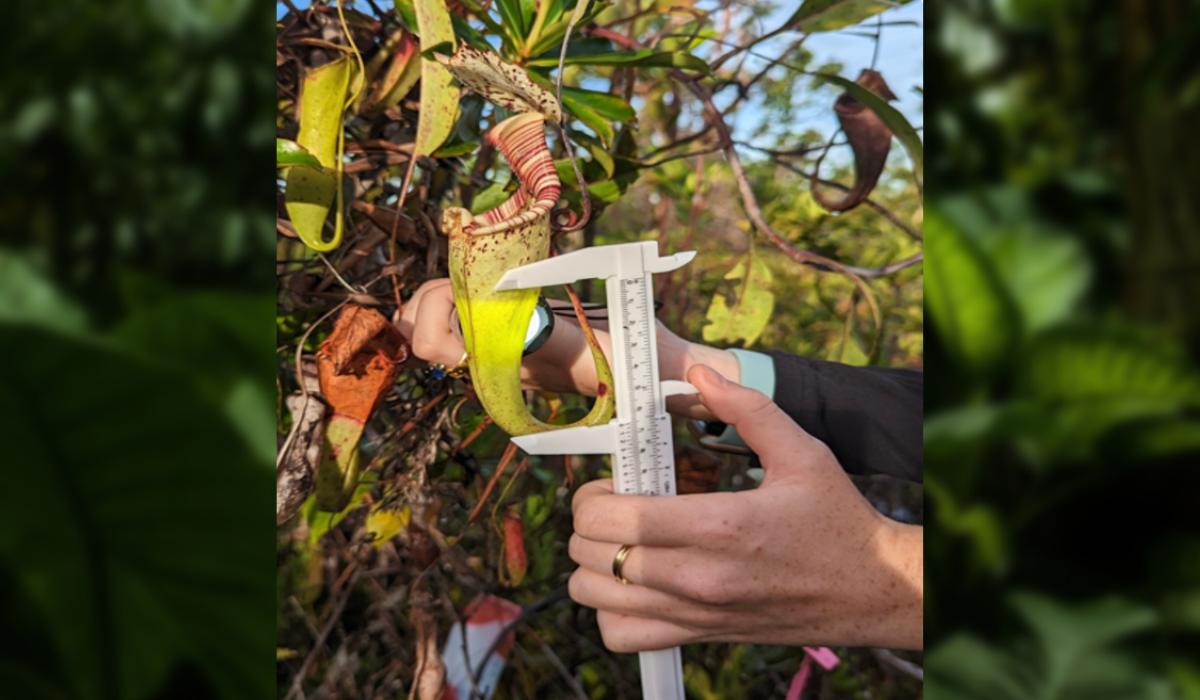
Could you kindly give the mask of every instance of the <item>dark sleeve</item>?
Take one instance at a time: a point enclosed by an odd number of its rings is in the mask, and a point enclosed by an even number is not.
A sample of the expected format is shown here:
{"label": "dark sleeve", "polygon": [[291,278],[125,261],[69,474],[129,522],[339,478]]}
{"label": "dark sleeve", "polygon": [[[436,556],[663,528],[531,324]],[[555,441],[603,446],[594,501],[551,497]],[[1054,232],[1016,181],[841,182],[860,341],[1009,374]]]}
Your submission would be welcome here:
{"label": "dark sleeve", "polygon": [[775,402],[805,430],[828,445],[847,472],[857,474],[885,474],[916,482],[923,481],[923,375],[921,371],[901,368],[859,367],[801,357],[778,351],[765,351],[773,358],[776,372]]}

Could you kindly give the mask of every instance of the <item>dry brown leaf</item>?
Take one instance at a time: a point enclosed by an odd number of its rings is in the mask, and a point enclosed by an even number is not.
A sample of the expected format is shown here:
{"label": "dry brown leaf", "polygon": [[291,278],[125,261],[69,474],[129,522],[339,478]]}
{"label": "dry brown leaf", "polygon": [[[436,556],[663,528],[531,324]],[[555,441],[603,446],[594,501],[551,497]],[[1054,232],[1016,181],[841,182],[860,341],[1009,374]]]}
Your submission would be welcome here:
{"label": "dry brown leaf", "polygon": [[[818,177],[814,175],[811,181],[811,189],[814,199],[827,210],[834,212],[846,211],[857,206],[867,199],[874,188],[885,166],[893,134],[877,115],[848,93],[843,93],[836,101],[834,108],[840,124],[854,153],[856,177],[854,185],[841,200],[828,200],[822,195]],[[897,100],[879,72],[865,68],[855,82],[889,101]]]}
{"label": "dry brown leaf", "polygon": [[397,329],[379,311],[349,304],[340,315],[330,336],[321,344],[317,357],[321,389],[334,413],[352,417],[365,423],[378,403],[392,386],[399,371],[398,363],[407,358],[407,343]]}

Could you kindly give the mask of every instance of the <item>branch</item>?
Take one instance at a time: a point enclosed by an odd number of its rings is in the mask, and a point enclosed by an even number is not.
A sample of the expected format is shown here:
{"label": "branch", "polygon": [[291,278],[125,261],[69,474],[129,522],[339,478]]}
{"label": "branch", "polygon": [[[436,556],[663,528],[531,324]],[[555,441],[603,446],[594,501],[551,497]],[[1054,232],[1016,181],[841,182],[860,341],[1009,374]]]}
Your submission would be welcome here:
{"label": "branch", "polygon": [[923,682],[923,668],[913,663],[898,657],[890,651],[882,648],[876,648],[872,650],[877,659],[883,663],[911,677]]}
{"label": "branch", "polygon": [[341,613],[349,599],[354,586],[362,571],[356,567],[353,573],[331,611],[328,619],[314,643],[313,649],[308,655],[293,680],[292,686],[285,700],[289,700],[298,694],[302,694],[302,683],[316,656],[322,649],[328,636],[339,620]]}
{"label": "branch", "polygon": [[[802,155],[807,151],[816,149],[806,149],[789,152],[773,151],[742,142],[737,143],[742,146],[768,154],[775,163],[807,179],[811,179],[815,176],[786,161],[781,160],[780,156]],[[871,199],[866,199],[865,203],[892,223],[903,230],[916,240],[923,240],[923,233],[912,227],[884,206]],[[835,188],[844,191],[850,191],[848,187],[840,183],[823,179],[818,179],[821,185]],[[835,143],[830,145],[844,145]]]}

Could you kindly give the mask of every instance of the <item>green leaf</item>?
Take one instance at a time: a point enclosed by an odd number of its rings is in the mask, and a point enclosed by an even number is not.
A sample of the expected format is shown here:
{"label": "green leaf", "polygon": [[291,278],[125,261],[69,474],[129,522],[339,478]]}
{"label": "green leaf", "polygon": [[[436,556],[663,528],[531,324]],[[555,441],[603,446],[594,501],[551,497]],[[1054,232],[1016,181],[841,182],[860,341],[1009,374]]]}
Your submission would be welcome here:
{"label": "green leaf", "polygon": [[902,114],[881,97],[867,88],[841,76],[825,73],[810,73],[813,77],[842,87],[865,106],[873,111],[901,142],[908,152],[912,161],[914,176],[919,188],[923,185],[923,145],[917,132]]}
{"label": "green leaf", "polygon": [[[445,141],[453,129],[457,120],[458,106],[458,92],[454,77],[447,68],[437,61],[421,57],[421,106],[415,142],[414,157],[432,155]],[[421,53],[448,43],[453,49],[455,38],[453,27],[444,0],[415,0],[414,7],[421,40]]]}
{"label": "green leaf", "polygon": [[1021,331],[1015,306],[997,276],[995,269],[984,256],[975,242],[949,223],[939,211],[931,208],[925,217],[926,253],[924,269],[926,306],[941,338],[951,356],[973,371],[985,373],[993,369],[1012,349]]}
{"label": "green leaf", "polygon": [[320,171],[324,169],[319,160],[296,142],[284,139],[277,138],[277,167],[296,166],[306,166]]}
{"label": "green leaf", "polygon": [[498,182],[492,184],[475,195],[470,210],[473,215],[478,215],[486,211],[496,208],[510,197],[511,193],[507,191],[508,182]]}
{"label": "green leaf", "polygon": [[569,108],[573,105],[585,106],[606,119],[613,121],[624,122],[632,120],[636,117],[636,112],[625,100],[607,93],[575,88],[563,87],[563,98]]}
{"label": "green leaf", "polygon": [[615,161],[605,148],[604,144],[597,139],[587,134],[572,129],[567,131],[571,138],[576,142],[585,146],[590,154],[594,162],[600,165],[603,169],[607,178],[611,178],[615,170]]}
{"label": "green leaf", "polygon": [[589,106],[578,101],[575,96],[569,95],[564,88],[562,98],[563,104],[582,122],[594,131],[604,144],[611,144],[615,135],[612,127],[606,119]]}
{"label": "green leaf", "polygon": [[271,427],[275,421],[273,367],[263,356],[261,349],[273,341],[273,332],[258,321],[271,315],[275,307],[273,296],[201,291],[170,294],[159,301],[138,306],[111,332],[112,341],[133,356],[158,365],[183,371],[194,379],[197,390],[216,406],[224,409],[248,446],[266,464],[272,464],[276,455],[275,432]]}
{"label": "green leaf", "polygon": [[[727,306],[725,296],[721,294],[715,295],[708,310],[706,317],[709,322],[702,330],[705,342],[734,344],[741,340],[741,347],[751,347],[768,325],[774,306],[774,295],[770,290],[772,276],[769,268],[761,256],[756,256],[752,252],[735,266],[723,279],[729,280],[742,279],[736,289],[736,300],[732,307]],[[747,273],[747,262],[751,272]]]}
{"label": "green leaf", "polygon": [[519,49],[524,46],[524,38],[529,29],[524,19],[521,7],[521,0],[495,0],[494,4],[499,12],[502,24],[508,33],[513,37],[515,46]]}
{"label": "green leaf", "polygon": [[455,14],[451,13],[450,18],[456,36],[459,40],[480,50],[487,51],[493,50],[486,37],[478,32],[475,28],[470,25],[467,20]]}
{"label": "green leaf", "polygon": [[473,141],[469,142],[462,142],[455,144],[448,144],[436,151],[432,156],[436,158],[445,158],[463,156],[471,153],[479,146],[478,142]]}
{"label": "green leaf", "polygon": [[340,244],[340,235],[327,242],[323,240],[323,230],[337,191],[338,176],[337,172],[338,138],[343,127],[343,112],[351,76],[355,69],[352,60],[347,56],[310,70],[305,76],[300,100],[299,132],[297,142],[318,159],[324,169],[320,171],[307,168],[289,168],[286,177],[285,205],[296,232],[307,246],[317,251],[330,251]]}
{"label": "green leaf", "polygon": [[[547,59],[551,57],[543,55],[550,51],[555,51],[552,65],[557,66],[558,54],[563,39],[570,25],[571,14],[560,14],[560,18],[549,23],[542,31],[540,35],[530,48],[528,55]],[[587,9],[576,24],[576,32],[582,27],[586,26],[599,14],[612,6],[612,2],[602,1],[596,1]],[[568,48],[568,55],[572,55],[572,48],[577,42],[572,40]]]}
{"label": "green leaf", "polygon": [[1174,697],[1164,679],[1160,678],[1135,655],[1119,652],[1113,644],[1152,627],[1157,617],[1153,611],[1115,597],[1072,607],[1034,593],[1015,593],[1009,599],[1010,605],[1033,633],[1000,647],[967,635],[954,636],[929,652],[926,658],[926,693],[928,697],[968,700],[1122,700],[1127,697],[1166,700]]}
{"label": "green leaf", "polygon": [[[651,67],[671,67],[695,70],[711,75],[711,69],[705,61],[691,54],[680,52],[663,52],[647,49],[637,51],[567,57],[563,65],[624,66]],[[526,62],[527,67],[549,67],[558,65],[558,59],[537,59]]]}
{"label": "green leaf", "polygon": [[256,514],[271,502],[271,476],[244,446],[226,419],[194,390],[187,375],[141,363],[105,348],[26,327],[0,326],[0,364],[21,369],[0,377],[0,437],[6,449],[5,491],[8,495],[0,537],[0,569],[7,569],[30,603],[28,612],[54,641],[64,676],[46,681],[74,685],[69,697],[86,699],[147,697],[159,688],[171,672],[187,664],[200,670],[215,697],[258,699],[270,694],[271,679],[262,673],[262,656],[274,645],[271,579],[261,575],[261,564],[274,555],[270,538],[246,536],[258,527]]}
{"label": "green leaf", "polygon": [[1064,402],[1091,403],[1107,400],[1143,400],[1161,403],[1166,406],[1200,406],[1200,372],[1188,362],[1184,353],[1157,346],[1130,330],[1104,327],[1072,326],[1047,331],[1033,340],[1019,366],[1018,385],[1024,393],[1044,402],[1058,404]]}
{"label": "green leaf", "polygon": [[1027,194],[1014,188],[990,188],[968,196],[939,198],[939,209],[952,221],[977,241],[984,253],[995,265],[998,276],[1005,285],[1020,311],[1028,331],[1032,333],[1066,319],[1086,291],[1092,279],[1092,266],[1083,247],[1073,235],[1037,222]]}
{"label": "green leaf", "polygon": [[857,24],[884,11],[898,7],[912,0],[893,2],[885,0],[805,0],[797,11],[784,24],[793,30],[808,33],[832,31]]}
{"label": "green leaf", "polygon": [[87,319],[83,308],[71,299],[62,294],[54,284],[25,259],[0,248],[0,323],[24,323],[33,324],[67,334],[83,334],[87,329]]}

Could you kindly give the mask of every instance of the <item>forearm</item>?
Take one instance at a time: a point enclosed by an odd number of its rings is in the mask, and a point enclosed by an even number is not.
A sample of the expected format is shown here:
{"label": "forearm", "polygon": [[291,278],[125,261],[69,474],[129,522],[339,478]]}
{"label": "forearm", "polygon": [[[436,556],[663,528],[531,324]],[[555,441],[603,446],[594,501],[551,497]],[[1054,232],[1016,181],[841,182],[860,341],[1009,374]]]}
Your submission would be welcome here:
{"label": "forearm", "polygon": [[[522,382],[525,387],[531,389],[577,393],[594,397],[597,393],[596,372],[590,352],[582,341],[578,326],[571,321],[560,318],[547,342],[522,367]],[[710,366],[732,381],[739,381],[739,367],[737,359],[732,353],[682,340],[659,325],[658,330],[659,343],[658,347],[660,380],[686,380],[687,372],[693,365],[702,364]],[[694,395],[668,396],[667,407],[671,413],[690,418],[712,420],[713,416]],[[593,321],[593,328],[606,357],[612,362],[611,343],[606,321]]]}

